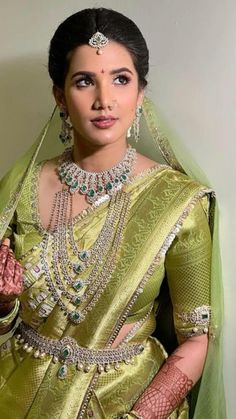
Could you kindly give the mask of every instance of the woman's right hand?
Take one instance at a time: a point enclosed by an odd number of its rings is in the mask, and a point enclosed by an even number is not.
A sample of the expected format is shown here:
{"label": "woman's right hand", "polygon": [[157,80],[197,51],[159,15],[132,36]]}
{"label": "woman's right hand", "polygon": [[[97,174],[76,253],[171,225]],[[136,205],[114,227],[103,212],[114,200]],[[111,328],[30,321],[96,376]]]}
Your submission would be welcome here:
{"label": "woman's right hand", "polygon": [[0,246],[0,315],[10,310],[14,305],[15,299],[22,293],[23,289],[23,272],[24,270],[20,263],[17,261],[13,252],[10,248],[10,239],[5,239]]}

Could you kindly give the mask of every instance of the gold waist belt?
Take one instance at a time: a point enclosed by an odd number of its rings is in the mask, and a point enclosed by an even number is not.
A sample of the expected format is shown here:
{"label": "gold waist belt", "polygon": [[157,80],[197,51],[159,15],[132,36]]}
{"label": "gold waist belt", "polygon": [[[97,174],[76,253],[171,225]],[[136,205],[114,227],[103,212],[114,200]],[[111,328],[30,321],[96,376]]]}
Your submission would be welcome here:
{"label": "gold waist belt", "polygon": [[48,338],[39,334],[38,332],[28,325],[23,322],[21,322],[15,333],[16,339],[22,344],[25,351],[29,353],[33,353],[35,358],[43,358],[47,355],[52,355],[54,363],[60,362],[62,364],[58,371],[58,378],[63,379],[66,377],[69,364],[75,364],[78,371],[89,372],[90,368],[95,365],[97,366],[97,371],[100,373],[109,371],[112,366],[117,370],[120,368],[120,363],[125,362],[126,364],[131,363],[133,358],[144,350],[144,346],[141,344],[128,345],[115,348],[101,349],[91,349],[80,346],[75,339],[67,336],[59,340]]}

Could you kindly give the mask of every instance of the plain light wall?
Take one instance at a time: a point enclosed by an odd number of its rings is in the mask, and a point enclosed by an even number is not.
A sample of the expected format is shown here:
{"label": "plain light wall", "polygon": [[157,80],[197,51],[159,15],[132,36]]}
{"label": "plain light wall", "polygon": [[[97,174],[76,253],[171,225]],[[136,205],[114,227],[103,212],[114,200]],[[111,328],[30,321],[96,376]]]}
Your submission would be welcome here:
{"label": "plain light wall", "polygon": [[236,230],[235,214],[236,210],[235,161],[236,149],[235,145],[236,131],[235,117],[236,99],[235,85],[236,63],[236,0],[221,1],[217,0],[127,0],[82,1],[68,0],[64,3],[57,0],[29,0],[22,2],[15,0],[8,2],[0,0],[0,131],[1,135],[0,172],[1,175],[34,140],[49,116],[53,105],[51,90],[51,83],[47,75],[47,54],[49,41],[59,23],[66,17],[81,8],[99,6],[113,8],[130,16],[140,27],[149,45],[151,57],[148,94],[155,100],[169,125],[188,149],[204,172],[217,193],[221,216],[220,232],[221,236],[225,297],[225,316],[224,363],[228,418],[234,418],[236,409],[235,391],[236,365],[235,347],[236,339],[234,331],[236,322],[235,309],[236,281],[234,281],[236,266],[233,240]]}

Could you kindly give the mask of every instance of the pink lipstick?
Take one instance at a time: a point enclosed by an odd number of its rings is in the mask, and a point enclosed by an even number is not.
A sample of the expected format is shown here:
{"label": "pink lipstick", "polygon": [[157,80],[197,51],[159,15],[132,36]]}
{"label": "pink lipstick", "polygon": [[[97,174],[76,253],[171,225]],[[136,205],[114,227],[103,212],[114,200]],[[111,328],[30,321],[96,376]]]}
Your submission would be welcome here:
{"label": "pink lipstick", "polygon": [[104,128],[109,128],[114,125],[117,120],[117,118],[112,117],[114,116],[107,115],[109,116],[100,116],[96,118],[91,121],[97,128],[106,129]]}

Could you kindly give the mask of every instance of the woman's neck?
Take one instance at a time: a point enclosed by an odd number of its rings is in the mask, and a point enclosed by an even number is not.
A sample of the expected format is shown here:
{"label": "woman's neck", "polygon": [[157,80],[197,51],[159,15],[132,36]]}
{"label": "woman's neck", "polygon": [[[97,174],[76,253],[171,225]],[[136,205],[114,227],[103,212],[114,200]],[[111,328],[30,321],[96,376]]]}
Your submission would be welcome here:
{"label": "woman's neck", "polygon": [[122,140],[114,143],[101,146],[95,146],[80,144],[75,141],[73,149],[73,158],[76,163],[84,170],[91,172],[98,172],[109,169],[120,162],[124,157],[127,150],[127,144],[126,140],[122,141]]}

